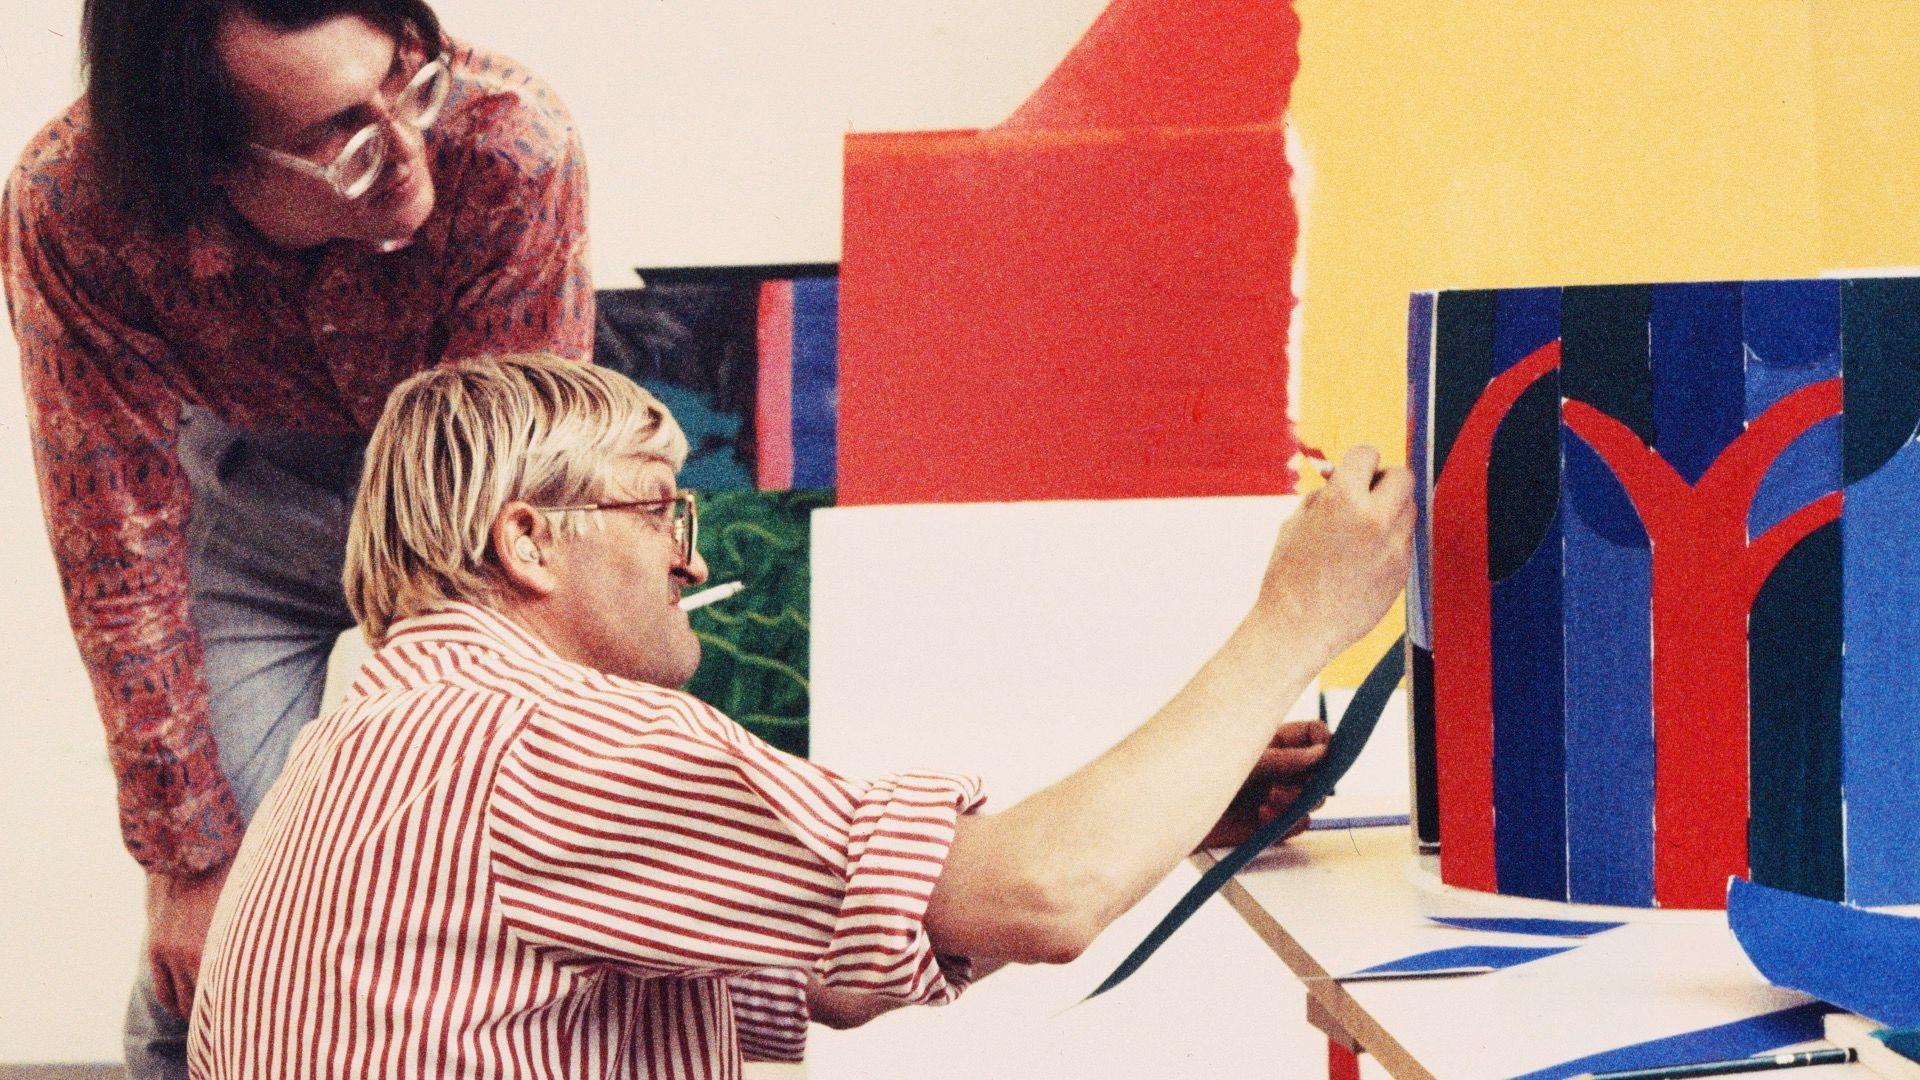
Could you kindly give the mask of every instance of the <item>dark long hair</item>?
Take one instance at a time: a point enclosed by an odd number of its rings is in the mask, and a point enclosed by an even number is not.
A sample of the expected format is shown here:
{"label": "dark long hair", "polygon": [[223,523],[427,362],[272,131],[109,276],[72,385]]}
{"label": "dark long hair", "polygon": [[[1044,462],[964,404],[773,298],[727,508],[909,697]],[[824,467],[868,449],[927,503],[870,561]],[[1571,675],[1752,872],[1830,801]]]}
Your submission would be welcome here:
{"label": "dark long hair", "polygon": [[98,179],[113,197],[175,228],[197,213],[211,193],[214,173],[238,162],[248,140],[243,109],[218,58],[214,43],[227,15],[241,11],[281,30],[298,30],[339,15],[358,15],[398,37],[409,36],[435,47],[444,42],[440,24],[426,0],[85,0],[82,22],[82,58],[87,76],[87,100],[100,153]]}

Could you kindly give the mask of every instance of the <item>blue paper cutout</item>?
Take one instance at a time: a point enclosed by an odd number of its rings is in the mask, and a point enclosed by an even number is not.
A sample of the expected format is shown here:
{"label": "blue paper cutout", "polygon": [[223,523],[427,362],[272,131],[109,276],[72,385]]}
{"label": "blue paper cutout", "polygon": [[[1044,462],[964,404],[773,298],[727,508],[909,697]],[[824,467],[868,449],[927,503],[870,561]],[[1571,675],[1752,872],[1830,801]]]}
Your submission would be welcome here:
{"label": "blue paper cutout", "polygon": [[[1645,531],[1619,483],[1582,440],[1563,432],[1564,589],[1579,601],[1565,606],[1564,634],[1568,898],[1574,902],[1649,907],[1653,905],[1653,815],[1655,762],[1651,670],[1651,555]],[[1639,544],[1623,547],[1608,536],[1635,536]]]}
{"label": "blue paper cutout", "polygon": [[[1793,390],[1841,375],[1841,294],[1840,281],[1753,281],[1744,285],[1746,416],[1750,421]],[[1797,509],[1839,488],[1841,481],[1841,420],[1836,417],[1814,426],[1787,448],[1769,469],[1749,511],[1749,536],[1758,536]]]}
{"label": "blue paper cutout", "polygon": [[1734,1022],[1600,1052],[1512,1078],[1510,1080],[1564,1080],[1573,1075],[1660,1067],[1685,1062],[1717,1061],[1749,1056],[1823,1038],[1823,1017],[1835,1009],[1820,1003],[1810,1003]]}
{"label": "blue paper cutout", "polygon": [[792,376],[791,385],[793,488],[834,488],[836,479],[837,429],[837,276],[797,277],[793,282]]}
{"label": "blue paper cutout", "polygon": [[1734,878],[1728,897],[1728,924],[1751,961],[1771,983],[1803,992],[1892,1027],[1920,1026],[1920,919],[1873,912],[1831,901],[1815,899]]}
{"label": "blue paper cutout", "polygon": [[1431,542],[1429,457],[1430,377],[1432,366],[1432,330],[1434,314],[1434,293],[1415,293],[1410,301],[1408,327],[1409,468],[1414,478],[1416,515],[1412,577],[1407,596],[1408,637],[1417,648],[1431,650]]}
{"label": "blue paper cutout", "polygon": [[1537,947],[1487,945],[1456,947],[1430,951],[1361,969],[1356,974],[1391,972],[1420,972],[1439,971],[1456,968],[1482,966],[1503,969],[1573,950],[1576,946]]}
{"label": "blue paper cutout", "polygon": [[1684,479],[1695,483],[1744,427],[1745,407],[1741,288],[1737,282],[1655,286],[1650,301],[1651,366],[1657,449]]}
{"label": "blue paper cutout", "polygon": [[1908,903],[1920,896],[1920,802],[1910,794],[1920,771],[1920,738],[1914,737],[1914,718],[1920,715],[1920,615],[1920,444],[1909,441],[1885,466],[1847,488],[1843,539],[1844,655],[1842,762],[1846,820],[1848,899],[1859,904]]}
{"label": "blue paper cutout", "polygon": [[1543,918],[1486,917],[1451,917],[1429,916],[1431,921],[1461,929],[1560,937],[1586,937],[1626,925],[1621,922]]}
{"label": "blue paper cutout", "polygon": [[1520,572],[1494,585],[1492,596],[1495,844],[1496,871],[1500,893],[1556,900],[1567,898],[1565,753],[1566,749],[1562,644],[1564,622],[1561,610],[1562,566],[1560,529],[1557,519],[1544,541]]}

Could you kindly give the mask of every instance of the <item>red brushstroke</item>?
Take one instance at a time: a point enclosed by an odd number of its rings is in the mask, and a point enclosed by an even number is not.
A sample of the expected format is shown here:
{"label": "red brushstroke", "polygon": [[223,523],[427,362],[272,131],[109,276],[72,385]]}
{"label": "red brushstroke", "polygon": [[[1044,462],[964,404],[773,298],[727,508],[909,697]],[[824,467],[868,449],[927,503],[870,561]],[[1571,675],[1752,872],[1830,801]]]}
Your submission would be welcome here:
{"label": "red brushstroke", "polygon": [[793,299],[792,280],[772,280],[761,283],[757,323],[758,374],[755,421],[757,474],[755,483],[760,490],[786,490],[792,487],[794,453],[791,410]]}
{"label": "red brushstroke", "polygon": [[1554,340],[1492,379],[1465,419],[1435,485],[1432,500],[1432,607],[1438,787],[1443,882],[1463,887],[1496,892],[1494,845],[1491,584],[1489,575],[1488,468],[1498,425],[1528,388],[1560,364],[1560,343]]}
{"label": "red brushstroke", "polygon": [[1652,552],[1653,699],[1655,738],[1655,901],[1661,907],[1716,908],[1724,905],[1727,878],[1748,872],[1749,761],[1748,614],[1766,578],[1794,545],[1841,514],[1842,495],[1836,491],[1805,506],[1749,542],[1746,531],[1751,504],[1772,461],[1810,427],[1841,412],[1841,380],[1831,379],[1801,389],[1775,403],[1733,441],[1695,485],[1689,485],[1664,459],[1622,423],[1577,400],[1563,403],[1563,422],[1606,461],[1628,493],[1648,534]]}

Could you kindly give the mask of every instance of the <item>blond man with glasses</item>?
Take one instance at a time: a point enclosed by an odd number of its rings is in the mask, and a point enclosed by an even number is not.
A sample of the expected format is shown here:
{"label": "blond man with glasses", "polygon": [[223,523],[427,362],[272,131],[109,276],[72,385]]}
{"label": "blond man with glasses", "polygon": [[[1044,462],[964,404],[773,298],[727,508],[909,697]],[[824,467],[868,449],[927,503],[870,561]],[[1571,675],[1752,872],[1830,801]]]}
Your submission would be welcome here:
{"label": "blond man with glasses", "polygon": [[1406,580],[1412,519],[1410,474],[1356,449],[1283,527],[1264,581],[1238,631],[1171,702],[1105,755],[1026,801],[986,816],[977,780],[933,771],[853,779],[774,749],[677,687],[695,671],[701,650],[678,601],[707,574],[695,544],[696,508],[674,485],[687,443],[665,408],[627,380],[549,356],[473,360],[419,375],[398,388],[374,434],[348,540],[345,590],[373,648],[344,705],[308,726],[245,839],[214,921],[191,1045],[196,1080],[471,1076],[737,1078],[742,1060],[800,1058],[808,1020],[849,1028],[901,1003],[943,1003],[999,963],[1068,961],[1205,839],[1232,844],[1255,828],[1234,806],[1283,807],[1325,751],[1325,726],[1278,721],[1320,667],[1375,624]]}
{"label": "blond man with glasses", "polygon": [[586,359],[594,313],[585,235],[586,174],[578,137],[565,107],[543,82],[510,59],[447,36],[426,0],[86,0],[82,23],[86,92],[30,141],[0,203],[0,271],[17,340],[42,502],[76,640],[94,685],[118,788],[124,842],[148,873],[148,935],[127,1025],[127,1061],[135,1078],[183,1077],[185,1029],[207,922],[244,826],[301,727],[318,711],[331,642],[353,622],[337,582],[361,448],[392,386],[448,356],[535,349]]}

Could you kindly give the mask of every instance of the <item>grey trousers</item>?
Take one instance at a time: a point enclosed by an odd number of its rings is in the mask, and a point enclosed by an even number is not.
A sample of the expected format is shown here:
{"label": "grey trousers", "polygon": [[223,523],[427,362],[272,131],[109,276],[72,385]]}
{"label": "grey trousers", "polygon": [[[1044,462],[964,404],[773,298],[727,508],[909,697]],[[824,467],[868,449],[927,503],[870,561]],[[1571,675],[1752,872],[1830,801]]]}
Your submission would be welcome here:
{"label": "grey trousers", "polygon": [[[250,818],[278,775],[299,730],[319,713],[330,654],[338,634],[354,625],[340,585],[344,544],[366,439],[235,430],[202,410],[188,409],[179,452],[192,487],[189,554],[191,616],[202,641],[219,762],[244,816]],[[144,948],[124,1030],[128,1071],[135,1080],[186,1080],[186,1023],[155,1000]]]}

